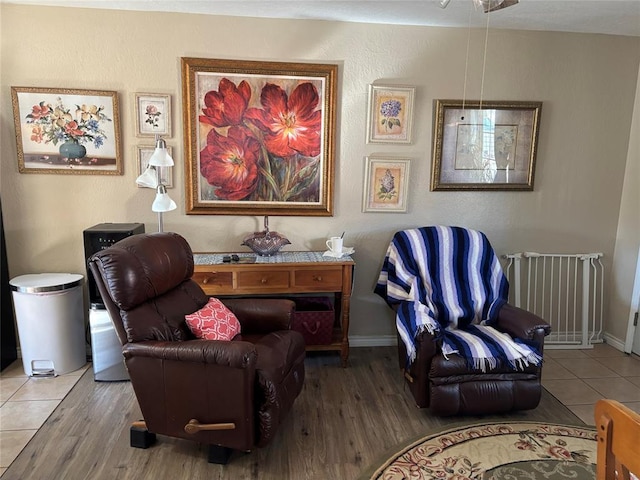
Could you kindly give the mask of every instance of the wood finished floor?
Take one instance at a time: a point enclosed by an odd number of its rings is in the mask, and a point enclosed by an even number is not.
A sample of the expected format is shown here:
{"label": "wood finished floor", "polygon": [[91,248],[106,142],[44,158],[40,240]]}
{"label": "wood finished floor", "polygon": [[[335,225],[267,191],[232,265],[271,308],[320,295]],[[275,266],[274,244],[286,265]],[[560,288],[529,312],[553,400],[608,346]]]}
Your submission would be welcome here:
{"label": "wood finished floor", "polygon": [[536,410],[500,416],[443,419],[431,416],[429,411],[416,408],[398,370],[395,347],[352,348],[348,368],[342,369],[336,354],[310,354],[306,361],[306,377],[304,389],[272,444],[249,453],[235,453],[227,466],[208,464],[206,447],[187,441],[158,436],[158,442],[148,451],[129,447],[129,424],[141,417],[130,382],[106,383],[94,382],[91,369],[86,373],[2,476],[2,480],[79,480],[84,479],[99,480],[186,479],[343,480],[356,479],[373,464],[379,462],[389,450],[421,435],[455,424],[485,423],[492,421],[540,421],[578,425],[583,422],[545,390],[540,406]]}

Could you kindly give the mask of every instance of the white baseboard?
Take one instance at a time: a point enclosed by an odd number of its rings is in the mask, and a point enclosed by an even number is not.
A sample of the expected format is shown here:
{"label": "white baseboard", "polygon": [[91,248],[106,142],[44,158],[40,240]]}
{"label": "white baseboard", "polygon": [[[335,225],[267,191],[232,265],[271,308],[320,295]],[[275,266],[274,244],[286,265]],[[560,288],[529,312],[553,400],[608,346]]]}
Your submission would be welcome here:
{"label": "white baseboard", "polygon": [[604,333],[603,337],[606,344],[607,344],[620,351],[624,352],[625,342],[607,333]]}
{"label": "white baseboard", "polygon": [[349,335],[349,345],[352,347],[364,347],[387,346],[397,346],[397,337],[393,335],[373,336],[357,335]]}
{"label": "white baseboard", "polygon": [[[397,336],[393,335],[372,336],[360,335],[349,335],[349,343],[351,347],[364,347],[387,346],[397,346]],[[624,347],[625,343],[621,340],[606,333],[603,336],[605,343],[620,351],[624,351]],[[555,348],[568,348],[565,346],[558,346]],[[549,348],[546,344],[544,348]]]}

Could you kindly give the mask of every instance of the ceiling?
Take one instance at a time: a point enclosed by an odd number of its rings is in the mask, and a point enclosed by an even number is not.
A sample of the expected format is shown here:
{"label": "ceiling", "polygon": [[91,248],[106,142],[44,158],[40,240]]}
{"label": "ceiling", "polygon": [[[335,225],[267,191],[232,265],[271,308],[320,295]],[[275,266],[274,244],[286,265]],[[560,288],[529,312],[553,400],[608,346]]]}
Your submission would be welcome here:
{"label": "ceiling", "polygon": [[[40,5],[146,11],[173,12],[272,18],[309,19],[367,23],[457,27],[487,27],[487,14],[474,8],[472,0],[451,0],[447,8],[442,10],[439,0],[218,0],[0,0],[4,4]],[[490,28],[593,33],[634,36],[640,36],[640,0],[520,0],[519,4],[488,14]]]}

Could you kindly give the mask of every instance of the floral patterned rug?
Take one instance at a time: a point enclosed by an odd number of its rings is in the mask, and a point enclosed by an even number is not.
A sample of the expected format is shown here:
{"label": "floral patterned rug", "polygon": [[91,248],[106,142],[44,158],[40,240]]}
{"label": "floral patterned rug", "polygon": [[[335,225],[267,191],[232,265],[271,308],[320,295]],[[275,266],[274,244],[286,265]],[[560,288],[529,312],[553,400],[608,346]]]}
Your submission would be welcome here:
{"label": "floral patterned rug", "polygon": [[595,469],[597,444],[595,428],[530,422],[514,423],[495,423],[464,426],[423,437],[396,451],[379,467],[366,473],[361,480],[402,480],[435,479],[468,480],[505,480],[509,479],[530,480],[542,479],[551,480],[570,478],[584,480],[595,479]]}

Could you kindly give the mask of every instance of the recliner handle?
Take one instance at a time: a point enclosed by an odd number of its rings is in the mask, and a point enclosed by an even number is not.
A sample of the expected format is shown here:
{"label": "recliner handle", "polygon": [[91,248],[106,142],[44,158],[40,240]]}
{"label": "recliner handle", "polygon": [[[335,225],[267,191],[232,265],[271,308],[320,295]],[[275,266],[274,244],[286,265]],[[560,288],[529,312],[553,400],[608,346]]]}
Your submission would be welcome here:
{"label": "recliner handle", "polygon": [[184,427],[185,432],[191,434],[195,434],[201,431],[229,430],[235,429],[236,427],[235,423],[225,423],[205,424],[201,424],[197,419],[191,419]]}

